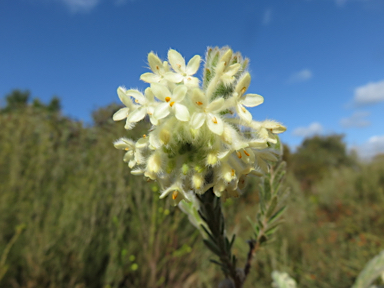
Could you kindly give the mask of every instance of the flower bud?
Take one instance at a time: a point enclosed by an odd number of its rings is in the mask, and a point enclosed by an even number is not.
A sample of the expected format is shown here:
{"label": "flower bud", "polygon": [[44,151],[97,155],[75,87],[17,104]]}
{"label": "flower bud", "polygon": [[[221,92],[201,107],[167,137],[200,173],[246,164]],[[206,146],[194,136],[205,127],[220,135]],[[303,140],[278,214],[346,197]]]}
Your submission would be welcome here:
{"label": "flower bud", "polygon": [[216,164],[218,160],[216,153],[210,152],[209,154],[208,152],[206,163],[208,164],[206,165],[210,165],[212,166]]}
{"label": "flower bud", "polygon": [[162,129],[159,134],[160,141],[165,145],[167,145],[169,143],[170,139],[170,134],[169,130],[165,129]]}
{"label": "flower bud", "polygon": [[190,169],[189,168],[188,164],[185,164],[185,162],[182,166],[181,170],[182,170],[183,175],[187,175]]}
{"label": "flower bud", "polygon": [[204,178],[202,174],[200,173],[195,173],[192,177],[192,182],[193,186],[196,190],[200,190],[203,186],[204,182]]}
{"label": "flower bud", "polygon": [[161,169],[161,158],[160,154],[155,152],[148,158],[147,165],[147,170],[150,172],[154,173],[158,173]]}

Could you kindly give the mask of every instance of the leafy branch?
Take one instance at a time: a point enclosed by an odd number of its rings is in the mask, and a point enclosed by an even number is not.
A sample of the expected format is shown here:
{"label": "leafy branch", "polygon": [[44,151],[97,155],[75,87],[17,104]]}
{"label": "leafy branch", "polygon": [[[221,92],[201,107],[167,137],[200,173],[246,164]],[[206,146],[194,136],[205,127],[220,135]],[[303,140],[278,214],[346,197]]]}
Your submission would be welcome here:
{"label": "leafy branch", "polygon": [[248,241],[249,246],[249,250],[246,263],[244,269],[236,268],[237,260],[235,255],[231,252],[236,236],[237,235],[233,235],[230,240],[226,235],[224,219],[221,208],[221,200],[215,196],[211,189],[202,195],[197,196],[200,203],[198,213],[203,223],[200,222],[200,227],[208,237],[203,239],[204,243],[219,259],[210,261],[220,267],[226,278],[231,278],[236,288],[242,287],[250,270],[252,260],[259,248],[269,240],[277,229],[279,224],[281,223],[280,219],[286,207],[282,205],[288,190],[280,188],[284,178],[286,166],[285,162],[281,162],[275,168],[271,168],[270,172],[261,181],[259,192],[260,197],[256,223],[249,218],[248,219],[252,225],[254,232],[254,237]]}

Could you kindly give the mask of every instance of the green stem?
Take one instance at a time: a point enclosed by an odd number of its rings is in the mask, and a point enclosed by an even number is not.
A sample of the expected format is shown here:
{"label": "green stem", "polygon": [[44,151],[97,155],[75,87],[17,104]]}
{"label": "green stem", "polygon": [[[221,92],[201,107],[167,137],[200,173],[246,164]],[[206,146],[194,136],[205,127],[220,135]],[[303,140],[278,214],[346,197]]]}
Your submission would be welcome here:
{"label": "green stem", "polygon": [[213,242],[214,247],[207,245],[209,249],[218,256],[220,260],[222,269],[226,277],[231,277],[233,280],[236,288],[242,288],[242,280],[236,272],[236,264],[235,257],[232,255],[230,242],[226,236],[225,231],[224,217],[221,208],[221,200],[213,192],[212,188],[202,195],[198,196],[201,205],[200,206],[199,213],[204,222],[208,225],[209,231],[206,231],[209,237],[207,241]]}

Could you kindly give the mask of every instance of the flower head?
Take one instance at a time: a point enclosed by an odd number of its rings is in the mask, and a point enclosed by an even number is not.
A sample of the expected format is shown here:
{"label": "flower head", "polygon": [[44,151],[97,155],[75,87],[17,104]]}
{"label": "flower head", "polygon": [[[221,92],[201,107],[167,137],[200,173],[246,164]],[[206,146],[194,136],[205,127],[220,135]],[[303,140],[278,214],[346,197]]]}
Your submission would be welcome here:
{"label": "flower head", "polygon": [[[270,163],[278,160],[279,150],[272,148],[279,141],[276,135],[286,130],[280,123],[270,120],[260,122],[252,121],[252,114],[244,107],[254,107],[263,103],[264,98],[257,94],[246,94],[252,77],[246,70],[248,60],[242,58],[239,53],[233,53],[230,48],[209,48],[205,62],[204,73],[201,87],[198,79],[193,76],[198,70],[201,59],[197,54],[187,64],[182,56],[176,51],[171,49],[168,53],[168,61],[163,61],[151,51],[148,56],[148,62],[152,72],[141,74],[141,80],[151,84],[143,93],[133,89],[127,90],[119,86],[118,95],[125,107],[116,112],[112,118],[116,121],[126,119],[125,129],[131,129],[137,121],[141,121],[147,116],[153,125],[148,134],[135,141],[123,138],[115,142],[115,147],[126,151],[123,160],[128,163],[133,175],[144,175],[147,179],[157,181],[161,187],[161,198],[169,196],[175,204],[184,199],[188,201],[193,198],[193,193],[203,194],[211,187],[216,195],[225,198],[239,196],[245,185],[245,180],[249,174],[259,176],[268,171]],[[238,118],[233,111],[237,112]]]}

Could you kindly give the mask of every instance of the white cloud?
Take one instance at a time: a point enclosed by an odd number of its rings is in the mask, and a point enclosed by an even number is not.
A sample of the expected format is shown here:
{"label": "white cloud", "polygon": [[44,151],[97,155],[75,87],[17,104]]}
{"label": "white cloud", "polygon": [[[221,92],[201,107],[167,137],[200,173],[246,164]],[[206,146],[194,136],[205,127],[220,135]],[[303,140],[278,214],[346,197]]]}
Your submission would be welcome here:
{"label": "white cloud", "polygon": [[310,126],[304,127],[299,127],[294,130],[293,133],[294,136],[304,137],[308,137],[313,135],[320,134],[322,133],[324,129],[323,128],[321,124],[317,122],[314,122],[309,125]]}
{"label": "white cloud", "polygon": [[80,12],[87,12],[91,10],[95,7],[100,3],[100,0],[59,0],[63,3],[69,8],[71,12],[75,13]]}
{"label": "white cloud", "polygon": [[358,153],[362,158],[368,159],[373,157],[378,154],[383,153],[384,153],[384,135],[376,135],[368,139],[368,141],[363,144],[362,145],[353,147]]}
{"label": "white cloud", "polygon": [[366,119],[364,119],[370,115],[370,112],[366,111],[357,111],[350,116],[351,117],[342,118],[340,121],[340,125],[344,127],[345,128],[361,128],[369,126],[372,123]]}
{"label": "white cloud", "polygon": [[272,19],[272,9],[269,8],[265,10],[263,15],[262,22],[263,25],[266,26],[270,24]]}
{"label": "white cloud", "polygon": [[287,82],[290,83],[294,83],[303,82],[308,80],[312,78],[313,74],[309,69],[304,69],[300,71],[292,74],[288,80]]}
{"label": "white cloud", "polygon": [[374,82],[370,82],[367,84],[356,88],[354,92],[354,104],[357,106],[362,106],[372,104],[376,104],[384,101],[384,80],[380,80],[382,81]]}

